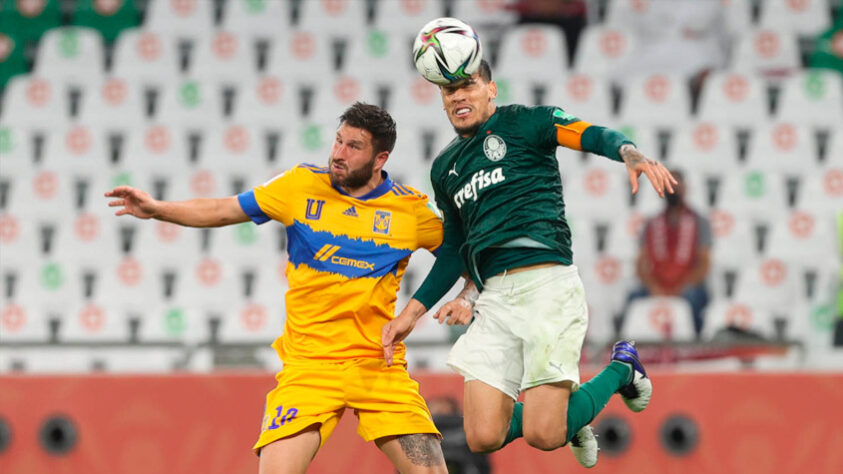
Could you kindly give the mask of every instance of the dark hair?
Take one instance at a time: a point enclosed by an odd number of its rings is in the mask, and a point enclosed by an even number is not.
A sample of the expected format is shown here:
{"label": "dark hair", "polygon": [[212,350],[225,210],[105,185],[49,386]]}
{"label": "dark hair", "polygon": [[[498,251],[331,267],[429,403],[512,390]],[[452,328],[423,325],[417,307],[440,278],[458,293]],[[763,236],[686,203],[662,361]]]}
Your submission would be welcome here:
{"label": "dark hair", "polygon": [[377,106],[360,102],[356,102],[339,117],[340,124],[344,123],[350,126],[368,131],[372,136],[373,147],[376,153],[384,151],[392,152],[396,141],[396,124],[388,112],[382,108]]}
{"label": "dark hair", "polygon": [[488,62],[484,59],[482,59],[479,66],[478,71],[482,79],[486,82],[491,82],[492,78],[491,68]]}

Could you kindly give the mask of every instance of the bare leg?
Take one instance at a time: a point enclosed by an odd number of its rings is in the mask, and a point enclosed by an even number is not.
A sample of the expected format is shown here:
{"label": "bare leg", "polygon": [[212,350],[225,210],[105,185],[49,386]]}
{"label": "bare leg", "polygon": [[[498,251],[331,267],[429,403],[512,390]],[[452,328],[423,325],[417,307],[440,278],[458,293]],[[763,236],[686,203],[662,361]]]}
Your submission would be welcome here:
{"label": "bare leg", "polygon": [[396,467],[401,474],[448,474],[439,439],[435,434],[409,434],[398,436],[389,436],[381,438],[375,440],[376,445],[383,451]]}
{"label": "bare leg", "polygon": [[523,435],[525,440],[529,445],[542,450],[552,450],[564,445],[566,441],[567,429],[567,418],[568,402],[571,395],[571,381],[554,383],[542,385],[525,390],[524,394],[523,429]]}
{"label": "bare leg", "polygon": [[497,450],[503,445],[509,425],[515,401],[510,397],[496,388],[478,380],[466,381],[464,388],[464,426],[468,445],[472,452],[489,452]]}
{"label": "bare leg", "polygon": [[309,427],[298,434],[275,441],[263,447],[260,453],[259,474],[304,474],[320,446],[321,438],[318,424]]}

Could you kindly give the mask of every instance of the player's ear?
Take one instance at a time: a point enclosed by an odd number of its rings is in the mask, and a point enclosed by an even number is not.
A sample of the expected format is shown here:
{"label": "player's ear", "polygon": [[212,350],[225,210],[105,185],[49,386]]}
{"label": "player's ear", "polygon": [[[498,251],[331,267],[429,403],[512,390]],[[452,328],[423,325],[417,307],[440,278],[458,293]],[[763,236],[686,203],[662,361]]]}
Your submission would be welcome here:
{"label": "player's ear", "polygon": [[495,81],[490,81],[489,86],[490,94],[490,98],[489,96],[490,101],[495,99],[497,96],[498,92],[497,85]]}
{"label": "player's ear", "polygon": [[375,169],[382,169],[389,157],[390,153],[389,151],[381,151],[375,155]]}

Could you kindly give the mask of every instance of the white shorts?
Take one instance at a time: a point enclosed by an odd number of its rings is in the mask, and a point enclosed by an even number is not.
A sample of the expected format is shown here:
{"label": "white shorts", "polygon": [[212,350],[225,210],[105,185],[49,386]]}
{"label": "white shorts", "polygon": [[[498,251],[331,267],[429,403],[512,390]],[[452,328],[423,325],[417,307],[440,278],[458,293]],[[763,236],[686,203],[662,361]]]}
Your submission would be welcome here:
{"label": "white shorts", "polygon": [[579,387],[579,360],[588,322],[588,312],[583,286],[575,266],[558,265],[489,278],[475,304],[475,318],[466,332],[457,341],[449,354],[448,365],[469,380],[479,380],[516,399],[521,391],[535,386],[563,381],[572,381],[574,391]]}

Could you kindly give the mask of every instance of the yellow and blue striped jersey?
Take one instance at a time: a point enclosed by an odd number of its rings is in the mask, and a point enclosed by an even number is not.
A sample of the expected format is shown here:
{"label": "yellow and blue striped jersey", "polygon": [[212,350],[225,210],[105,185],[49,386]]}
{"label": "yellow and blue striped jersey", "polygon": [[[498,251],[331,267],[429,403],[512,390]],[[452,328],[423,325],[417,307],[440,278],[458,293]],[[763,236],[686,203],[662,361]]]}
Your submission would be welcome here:
{"label": "yellow and blue striped jersey", "polygon": [[[384,171],[384,183],[362,197],[356,198],[331,185],[327,168],[302,164],[237,197],[242,209],[257,225],[275,219],[287,227],[289,262],[286,269],[289,286],[285,296],[287,315],[284,332],[272,345],[284,362],[313,359],[382,358],[381,327],[394,317],[395,303],[401,279],[413,251],[422,247],[435,253],[442,242],[442,222],[425,195],[411,188],[393,182]],[[403,359],[404,346],[395,352],[398,360]]]}

